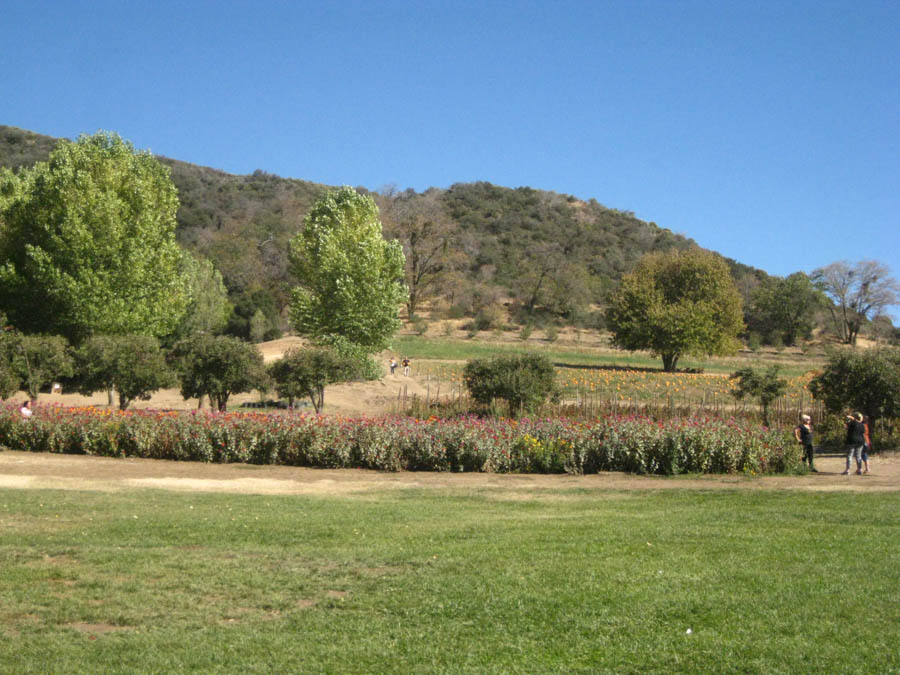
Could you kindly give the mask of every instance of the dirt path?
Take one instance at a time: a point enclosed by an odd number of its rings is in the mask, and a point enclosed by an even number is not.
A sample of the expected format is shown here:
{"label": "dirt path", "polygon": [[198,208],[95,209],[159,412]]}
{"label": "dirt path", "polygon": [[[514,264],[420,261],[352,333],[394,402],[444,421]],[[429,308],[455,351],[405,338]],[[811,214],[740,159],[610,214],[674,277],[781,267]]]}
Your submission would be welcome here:
{"label": "dirt path", "polygon": [[574,489],[621,490],[713,489],[829,491],[900,491],[900,455],[890,455],[874,458],[871,475],[840,475],[844,465],[843,457],[825,456],[818,459],[820,473],[803,476],[773,476],[755,477],[733,476],[652,477],[613,473],[584,476],[465,474],[414,472],[386,473],[363,470],[325,470],[234,464],[227,465],[140,459],[120,459],[7,451],[0,453],[0,488],[114,491],[148,488],[182,491],[252,494],[308,494],[337,495],[387,489],[462,489],[499,488],[512,495],[524,492],[532,496],[543,491]]}

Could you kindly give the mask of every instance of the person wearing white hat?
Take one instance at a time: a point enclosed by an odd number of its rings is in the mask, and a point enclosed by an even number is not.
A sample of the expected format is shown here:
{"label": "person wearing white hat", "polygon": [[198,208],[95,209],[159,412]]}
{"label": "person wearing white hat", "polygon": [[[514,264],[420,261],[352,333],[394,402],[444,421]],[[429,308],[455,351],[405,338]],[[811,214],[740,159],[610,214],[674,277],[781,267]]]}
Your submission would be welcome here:
{"label": "person wearing white hat", "polygon": [[803,414],[800,417],[800,422],[794,431],[795,440],[802,446],[803,452],[803,460],[804,464],[808,462],[810,472],[818,472],[814,467],[813,456],[814,458],[813,435],[811,424],[811,419],[809,415]]}

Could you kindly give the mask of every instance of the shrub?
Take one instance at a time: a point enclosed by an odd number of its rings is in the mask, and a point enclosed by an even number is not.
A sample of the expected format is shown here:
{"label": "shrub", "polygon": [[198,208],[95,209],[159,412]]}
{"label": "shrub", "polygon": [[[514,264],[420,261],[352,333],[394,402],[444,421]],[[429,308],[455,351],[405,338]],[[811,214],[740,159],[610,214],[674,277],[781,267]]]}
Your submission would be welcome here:
{"label": "shrub", "polygon": [[412,321],[415,332],[420,336],[424,336],[427,332],[429,325],[427,321],[423,318],[418,316],[414,316]]}
{"label": "shrub", "polygon": [[487,406],[495,399],[504,400],[508,405],[510,416],[515,417],[524,409],[532,409],[557,394],[555,371],[552,364],[546,356],[534,354],[516,355],[495,357],[491,359],[476,359],[468,362],[464,370],[463,379],[466,387],[473,399],[480,405]]}

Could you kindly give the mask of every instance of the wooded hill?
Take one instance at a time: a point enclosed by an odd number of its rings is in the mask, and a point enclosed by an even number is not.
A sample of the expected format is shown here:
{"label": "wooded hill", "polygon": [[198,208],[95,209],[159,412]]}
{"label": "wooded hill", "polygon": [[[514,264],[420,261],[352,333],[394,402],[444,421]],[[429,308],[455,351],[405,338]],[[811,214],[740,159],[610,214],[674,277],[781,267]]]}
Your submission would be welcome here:
{"label": "wooded hill", "polygon": [[[446,189],[432,188],[423,193],[388,191],[372,195],[380,205],[386,236],[399,238],[407,251],[408,280],[414,291],[413,313],[426,302],[452,316],[480,316],[485,326],[496,320],[490,312],[502,301],[522,320],[595,323],[600,315],[592,309],[645,252],[691,247],[693,240],[637,218],[630,212],[608,208],[594,200],[585,201],[566,195],[524,187],[513,189],[482,182],[455,184]],[[284,324],[284,312],[292,283],[287,263],[288,240],[297,232],[309,208],[330,187],[302,180],[283,178],[258,170],[248,175],[236,175],[160,156],[179,192],[178,241],[189,250],[209,258],[221,272],[236,310],[230,332],[244,334],[249,318],[259,309],[268,317],[272,335]],[[0,165],[16,170],[46,159],[58,139],[9,126],[0,126]],[[728,260],[739,287],[745,295],[766,276],[765,272]]]}

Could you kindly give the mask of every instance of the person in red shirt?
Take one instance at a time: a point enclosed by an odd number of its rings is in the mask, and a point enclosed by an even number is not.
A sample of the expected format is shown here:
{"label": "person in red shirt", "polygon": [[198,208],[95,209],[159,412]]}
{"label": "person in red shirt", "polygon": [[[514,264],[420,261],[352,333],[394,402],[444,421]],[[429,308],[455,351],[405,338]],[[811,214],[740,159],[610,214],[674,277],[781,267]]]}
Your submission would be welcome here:
{"label": "person in red shirt", "polygon": [[864,417],[861,413],[857,413],[856,416],[857,421],[863,424],[864,428],[864,443],[861,456],[864,468],[863,474],[869,474],[869,464],[868,453],[871,448],[871,444],[869,430],[868,419]]}

